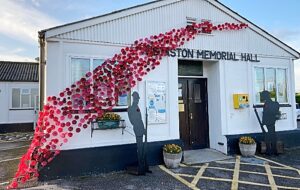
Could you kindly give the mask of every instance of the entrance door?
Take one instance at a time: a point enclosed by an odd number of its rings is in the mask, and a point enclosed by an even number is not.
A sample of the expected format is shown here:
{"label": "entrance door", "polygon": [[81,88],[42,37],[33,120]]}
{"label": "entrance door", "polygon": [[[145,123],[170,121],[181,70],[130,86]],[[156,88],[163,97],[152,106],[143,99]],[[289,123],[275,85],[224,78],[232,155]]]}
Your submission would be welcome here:
{"label": "entrance door", "polygon": [[209,138],[208,115],[207,88],[207,79],[194,79],[180,78],[178,87],[179,89],[179,107],[180,129],[180,137],[184,144],[184,149],[192,149],[209,148]]}

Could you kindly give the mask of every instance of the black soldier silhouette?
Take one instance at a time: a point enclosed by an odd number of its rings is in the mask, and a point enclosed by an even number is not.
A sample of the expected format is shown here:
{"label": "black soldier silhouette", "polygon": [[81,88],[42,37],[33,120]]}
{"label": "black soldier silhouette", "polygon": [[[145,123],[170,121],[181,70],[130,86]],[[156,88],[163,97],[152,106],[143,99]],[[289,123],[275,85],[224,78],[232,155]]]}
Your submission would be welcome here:
{"label": "black soldier silhouette", "polygon": [[132,97],[133,97],[133,101],[131,106],[128,109],[128,113],[129,119],[132,125],[133,125],[133,129],[136,137],[137,148],[138,162],[138,174],[140,175],[144,175],[147,169],[145,157],[143,138],[146,132],[144,126],[142,119],[141,113],[138,105],[139,101],[140,98],[138,93],[137,92],[133,92]]}
{"label": "black soldier silhouette", "polygon": [[265,140],[267,147],[267,154],[277,154],[277,137],[275,127],[276,120],[278,120],[279,112],[280,114],[279,109],[280,107],[278,102],[273,101],[270,97],[270,92],[266,91],[262,91],[264,92],[261,92],[261,99],[264,103],[262,121],[262,125],[265,125],[267,128],[268,132],[265,133]]}

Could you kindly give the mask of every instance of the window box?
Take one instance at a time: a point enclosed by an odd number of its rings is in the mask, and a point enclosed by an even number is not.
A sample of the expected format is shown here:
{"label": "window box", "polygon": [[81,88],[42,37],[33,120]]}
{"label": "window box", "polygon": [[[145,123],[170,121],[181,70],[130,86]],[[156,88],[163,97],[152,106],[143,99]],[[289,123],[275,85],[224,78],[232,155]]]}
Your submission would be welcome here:
{"label": "window box", "polygon": [[99,120],[98,122],[97,120],[98,128],[99,129],[114,129],[119,127],[120,125],[120,120]]}
{"label": "window box", "polygon": [[96,130],[107,130],[122,129],[122,136],[124,133],[124,131],[126,127],[125,122],[125,120],[96,120],[98,121],[93,121],[91,124],[91,139],[93,136],[93,132]]}

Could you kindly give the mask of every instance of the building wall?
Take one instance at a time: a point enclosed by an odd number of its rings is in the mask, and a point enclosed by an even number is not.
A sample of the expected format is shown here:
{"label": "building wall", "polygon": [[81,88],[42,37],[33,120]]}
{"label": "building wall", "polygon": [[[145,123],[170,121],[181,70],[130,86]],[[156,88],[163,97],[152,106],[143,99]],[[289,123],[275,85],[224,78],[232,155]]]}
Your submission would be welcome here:
{"label": "building wall", "polygon": [[[226,98],[225,102],[227,103],[225,111],[227,120],[227,131],[224,133],[227,135],[242,134],[247,133],[256,133],[261,131],[260,127],[252,107],[255,101],[254,88],[254,67],[257,66],[280,68],[288,69],[287,72],[290,73],[291,67],[290,60],[286,59],[270,58],[260,58],[261,62],[254,64],[240,63],[236,63],[224,62],[226,65],[224,73],[225,73],[225,78],[224,82]],[[292,130],[297,128],[295,123],[296,119],[294,115],[294,106],[290,107],[284,107],[280,108],[280,111],[287,114],[287,119],[277,121],[276,130],[279,131]],[[238,93],[246,93],[250,95],[250,108],[246,109],[236,110],[233,107],[233,99],[232,95]],[[287,76],[288,84],[288,104],[294,105],[294,93],[291,81],[294,80],[292,75],[288,74]],[[258,108],[258,112],[262,115],[262,109]]]}
{"label": "building wall", "polygon": [[[241,22],[239,21],[213,5],[213,4],[206,0],[167,0],[169,1],[158,2],[156,7],[156,4],[145,6],[151,8],[148,10],[144,10],[147,8],[139,8],[118,13],[107,18],[103,17],[86,22],[80,23],[74,26],[64,27],[69,29],[71,31],[63,32],[65,28],[61,29],[61,34],[51,36],[51,31],[47,34],[48,38],[55,38],[74,41],[75,40],[90,42],[104,42],[120,44],[132,44],[135,40],[157,34],[172,30],[174,28],[178,28],[185,27],[187,23],[186,18],[187,17],[197,18],[198,20],[205,19],[210,20],[215,24],[222,24],[226,22]],[[237,52],[249,52],[266,55],[290,56],[289,54],[281,48],[277,46],[254,31],[251,27],[243,32],[228,31],[226,32],[217,32],[213,35],[204,35],[196,40],[189,42],[193,46],[201,44],[201,47],[206,49],[217,50],[229,50]],[[174,2],[170,4],[163,5],[164,2]]]}
{"label": "building wall", "polygon": [[[269,40],[263,37],[249,27],[245,30],[216,32],[210,35],[198,35],[195,40],[186,43],[183,48],[225,51],[240,53],[249,53],[258,54],[259,63],[223,61],[213,60],[204,64],[204,77],[208,79],[210,147],[227,153],[226,135],[261,132],[254,114],[253,108],[238,110],[233,109],[232,94],[237,93],[249,93],[251,105],[254,100],[253,69],[255,65],[275,67],[283,67],[288,69],[289,104],[294,105],[294,81],[292,55]],[[190,0],[176,1],[169,5],[133,14],[129,16],[124,14],[123,17],[102,23],[95,23],[87,27],[54,36],[50,36],[47,40],[47,76],[46,96],[56,95],[70,84],[70,56],[76,56],[102,58],[111,58],[115,53],[119,53],[121,48],[125,46],[119,43],[131,44],[138,39],[185,26],[187,17],[210,19],[214,24],[238,21],[206,1]],[[145,98],[145,81],[150,80],[166,81],[168,86],[167,116],[168,120],[167,124],[149,126],[149,141],[157,141],[175,139],[179,139],[178,92],[178,75],[177,58],[169,58],[165,57],[158,68],[143,79],[135,89]],[[64,145],[63,149],[71,149],[132,143],[136,142],[134,137],[125,131],[123,136],[120,129],[104,131],[95,131],[91,139],[91,130],[86,130],[72,138],[68,144]],[[294,106],[280,109],[287,114],[287,119],[277,123],[277,130],[291,130],[296,128],[296,119],[294,113]],[[142,97],[140,105],[144,119],[145,102]],[[120,115],[127,120],[128,130],[133,133],[125,112]]]}
{"label": "building wall", "polygon": [[[177,86],[177,70],[176,66],[177,60],[172,60],[165,58],[162,62],[161,66],[152,72],[147,76],[143,78],[143,81],[138,83],[138,84],[132,91],[138,91],[141,97],[142,97],[139,104],[144,122],[145,120],[145,96],[146,81],[163,81],[167,83],[167,118],[168,122],[165,124],[153,125],[149,125],[148,132],[148,141],[151,142],[166,140],[179,139],[179,127],[178,123],[179,119],[178,112],[173,110],[178,110],[177,103],[176,105],[178,95]],[[107,58],[113,56],[114,52],[119,51],[120,47],[91,45],[74,43],[48,43],[47,78],[47,84],[46,88],[47,96],[56,95],[66,87],[70,85],[70,72],[69,63],[70,57],[75,55],[85,57]],[[132,134],[134,133],[128,119],[127,112],[119,113],[123,120],[124,118],[128,127],[122,135],[122,129],[94,131],[92,138],[90,127],[88,130],[84,130],[71,139],[68,144],[64,145],[63,149],[71,149],[87,147],[93,147],[134,143],[135,143],[135,138]],[[58,53],[57,49],[62,49],[61,57],[53,56]],[[57,70],[61,70],[63,72],[57,72]]]}
{"label": "building wall", "polygon": [[1,89],[0,96],[0,124],[21,123],[33,123],[36,117],[34,113],[34,110],[16,110],[12,109],[11,105],[12,99],[11,101],[12,96],[11,94],[12,88],[38,88],[38,82],[0,82],[0,91]]}

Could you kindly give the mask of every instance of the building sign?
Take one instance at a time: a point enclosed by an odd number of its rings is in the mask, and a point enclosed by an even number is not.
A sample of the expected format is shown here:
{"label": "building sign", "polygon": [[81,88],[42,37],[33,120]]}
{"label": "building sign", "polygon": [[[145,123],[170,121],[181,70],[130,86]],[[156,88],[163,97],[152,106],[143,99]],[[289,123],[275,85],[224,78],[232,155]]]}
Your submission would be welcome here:
{"label": "building sign", "polygon": [[167,122],[166,109],[166,84],[165,82],[151,81],[147,81],[146,86],[146,105],[148,113],[148,124],[154,124],[165,123]]}
{"label": "building sign", "polygon": [[259,62],[257,54],[246,53],[242,53],[238,54],[235,52],[214,51],[206,50],[198,50],[183,48],[177,48],[177,49],[169,51],[168,54],[169,57],[191,58],[204,59],[224,60],[239,61]]}

